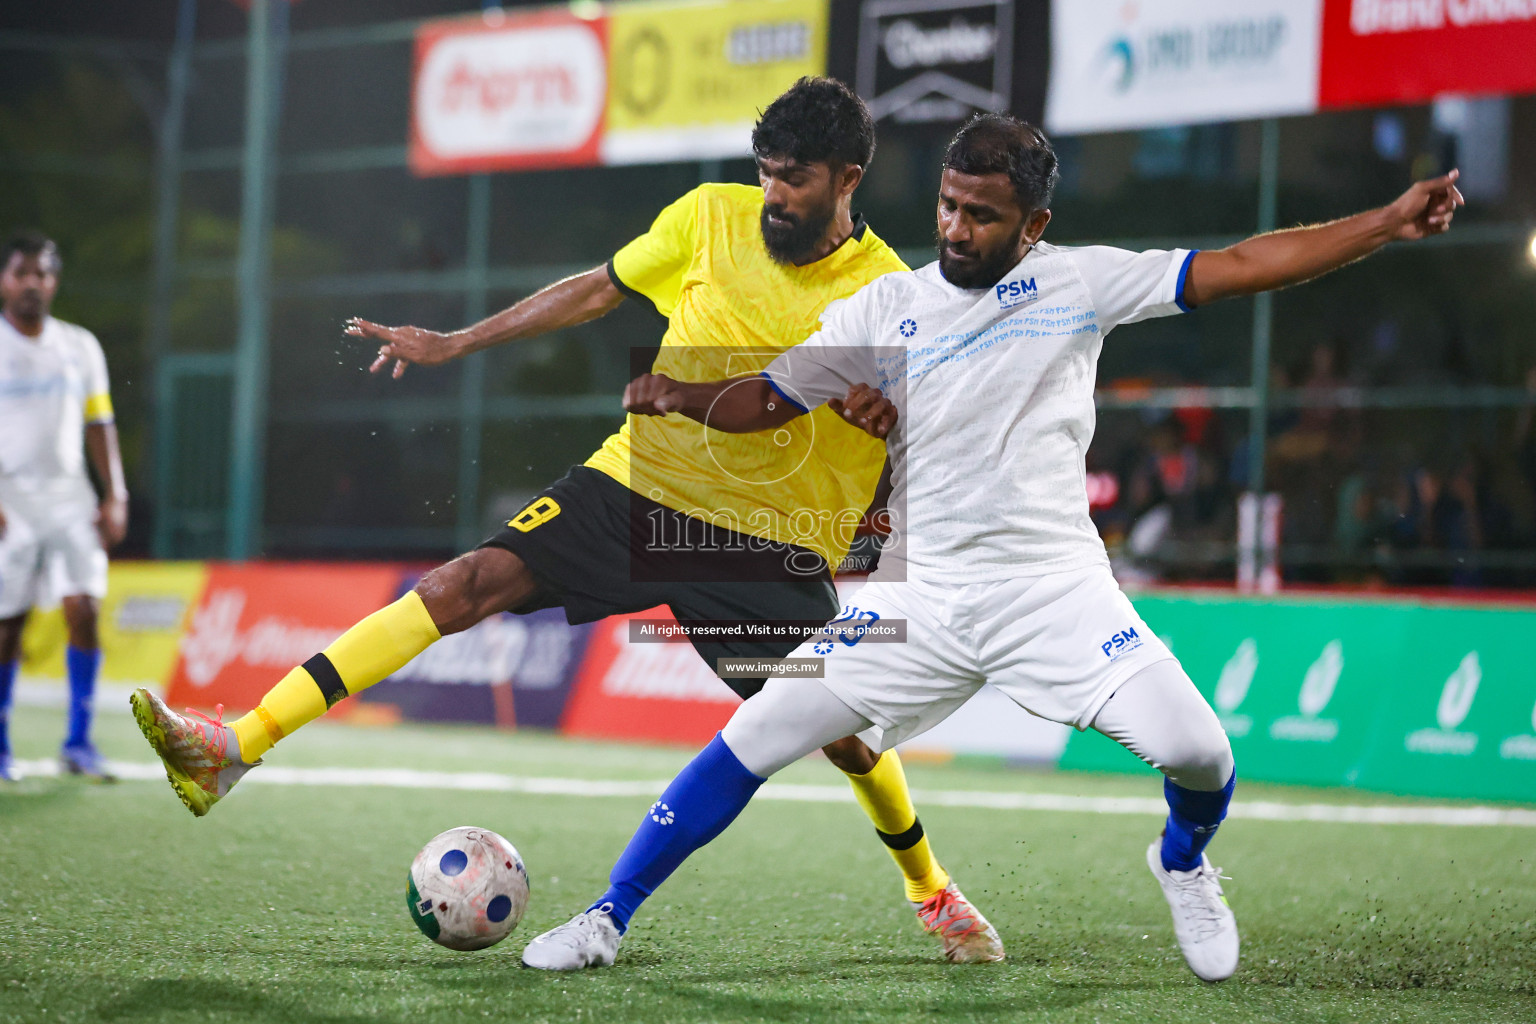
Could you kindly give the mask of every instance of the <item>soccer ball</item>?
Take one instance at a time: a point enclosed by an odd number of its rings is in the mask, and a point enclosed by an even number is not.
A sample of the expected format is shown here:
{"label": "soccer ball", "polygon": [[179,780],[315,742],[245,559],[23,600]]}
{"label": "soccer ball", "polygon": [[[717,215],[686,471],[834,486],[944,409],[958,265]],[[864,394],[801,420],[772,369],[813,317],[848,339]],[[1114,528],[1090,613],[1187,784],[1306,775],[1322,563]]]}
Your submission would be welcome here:
{"label": "soccer ball", "polygon": [[457,827],[437,835],[416,855],[409,872],[407,897],[412,920],[425,935],[446,948],[465,951],[482,949],[498,943],[515,929],[525,910],[529,889],[524,863],[513,845],[497,833],[476,827]]}

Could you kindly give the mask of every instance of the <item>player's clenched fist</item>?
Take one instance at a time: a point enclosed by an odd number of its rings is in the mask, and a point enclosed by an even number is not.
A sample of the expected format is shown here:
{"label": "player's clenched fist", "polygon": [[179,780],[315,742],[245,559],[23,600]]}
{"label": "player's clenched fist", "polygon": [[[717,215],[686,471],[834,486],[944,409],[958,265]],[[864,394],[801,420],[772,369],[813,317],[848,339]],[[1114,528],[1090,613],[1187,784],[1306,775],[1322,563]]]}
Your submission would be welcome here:
{"label": "player's clenched fist", "polygon": [[885,439],[894,427],[898,417],[897,408],[879,389],[860,383],[850,387],[844,399],[828,401],[828,405],[848,422],[858,427],[878,439]]}
{"label": "player's clenched fist", "polygon": [[1395,220],[1393,237],[1402,241],[1416,240],[1447,231],[1450,227],[1456,208],[1466,203],[1455,183],[1459,177],[1459,170],[1453,170],[1445,175],[1416,183],[1388,208]]}
{"label": "player's clenched fist", "polygon": [[665,375],[647,373],[637,377],[626,387],[623,397],[623,404],[625,411],[641,415],[665,415],[672,412],[681,412],[684,406],[684,398],[680,383]]}

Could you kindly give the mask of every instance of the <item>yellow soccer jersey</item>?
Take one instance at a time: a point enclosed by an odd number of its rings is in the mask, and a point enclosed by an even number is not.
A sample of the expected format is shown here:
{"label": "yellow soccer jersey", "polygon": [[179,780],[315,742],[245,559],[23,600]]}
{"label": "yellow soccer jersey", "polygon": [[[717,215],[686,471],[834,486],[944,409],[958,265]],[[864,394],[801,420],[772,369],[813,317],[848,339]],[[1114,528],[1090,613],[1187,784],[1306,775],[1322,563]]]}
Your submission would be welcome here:
{"label": "yellow soccer jersey", "polygon": [[[610,275],[622,290],[648,298],[670,322],[652,370],[683,381],[698,382],[758,374],[779,353],[813,334],[828,303],[849,296],[880,275],[907,269],[892,249],[860,223],[853,237],[824,259],[803,267],[779,265],[768,256],[760,235],[761,189],[746,185],[708,184],[693,190],[663,210],[648,232],[622,248],[609,263]],[[772,432],[739,435],[715,431],[677,414],[661,417],[633,416],[585,463],[662,505],[743,533],[811,548],[836,568],[850,547],[856,524],[871,501],[885,457],[884,445],[822,406]]]}

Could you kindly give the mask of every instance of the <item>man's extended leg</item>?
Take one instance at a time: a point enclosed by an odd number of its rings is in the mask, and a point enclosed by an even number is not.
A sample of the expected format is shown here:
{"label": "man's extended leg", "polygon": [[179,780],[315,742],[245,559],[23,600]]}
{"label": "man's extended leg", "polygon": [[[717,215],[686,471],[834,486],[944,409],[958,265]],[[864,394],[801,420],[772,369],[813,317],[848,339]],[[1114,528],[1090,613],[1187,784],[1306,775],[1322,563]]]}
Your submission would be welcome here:
{"label": "man's extended leg", "polygon": [[102,658],[98,630],[99,601],[88,593],[64,597],[62,602],[68,637],[65,659],[69,693],[67,732],[60,751],[61,765],[66,772],[84,775],[110,782],[113,777],[90,738],[95,692]]}
{"label": "man's extended leg", "polygon": [[1164,832],[1147,850],[1148,866],[1160,884],[1173,912],[1176,936],[1190,969],[1205,981],[1221,981],[1235,972],[1240,952],[1235,920],[1220,887],[1219,872],[1203,854],[1225,816],[1236,784],[1231,748],[1217,717],[1176,662],[1165,660],[1148,666],[1120,686],[1095,717],[1092,727],[1120,743],[1165,775],[1164,790],[1169,810]]}
{"label": "man's extended leg", "polygon": [[324,713],[342,699],[382,681],[444,635],[462,631],[490,615],[523,604],[538,587],[522,560],[503,548],[485,546],[426,574],[411,593],[359,622],[318,655],[291,671],[261,699],[256,708],[230,725],[204,718],[201,722],[176,714],[146,690],[136,690],[132,698],[135,715],[142,730],[165,762],[172,786],[195,815],[205,814],[276,742]]}
{"label": "man's extended leg", "polygon": [[568,970],[612,964],[620,937],[640,904],[692,853],[720,834],[737,817],[768,776],[835,739],[866,729],[870,724],[815,680],[771,679],[758,694],[743,703],[716,738],[681,771],[651,808],[610,874],[610,887],[589,909],[561,926],[530,941],[523,954],[523,964],[541,969]]}
{"label": "man's extended leg", "polygon": [[[900,758],[894,749],[877,755],[858,735],[839,738],[821,747],[825,755],[848,779],[860,804],[903,877],[904,893],[925,929],[942,940],[947,958],[963,961],[995,961],[1003,958],[1002,944],[981,913],[971,906],[936,858],[914,806]],[[818,593],[817,581],[808,579],[762,585],[708,589],[671,600],[679,621],[824,619],[837,614],[838,605],[829,579],[821,585],[825,593]],[[713,671],[724,658],[778,658],[793,654],[795,646],[776,648],[770,644],[694,639],[696,650]],[[757,693],[764,680],[722,677],[743,699]],[[925,666],[871,666],[868,670],[883,676],[892,671],[927,672]],[[839,650],[838,663],[845,661],[852,651]]]}
{"label": "man's extended leg", "polygon": [[907,900],[919,906],[950,886],[950,877],[936,859],[916,813],[899,756],[894,749],[878,755],[856,736],[849,736],[824,746],[822,751],[847,777],[859,802],[874,825],[877,833],[904,877]]}
{"label": "man's extended leg", "polygon": [[874,824],[877,834],[904,876],[907,897],[926,931],[941,938],[947,960],[958,962],[993,962],[1005,959],[1002,942],[988,921],[968,900],[934,856],[914,806],[899,756],[894,748],[878,755],[856,736],[849,736],[821,748],[831,761],[845,773],[861,806]]}

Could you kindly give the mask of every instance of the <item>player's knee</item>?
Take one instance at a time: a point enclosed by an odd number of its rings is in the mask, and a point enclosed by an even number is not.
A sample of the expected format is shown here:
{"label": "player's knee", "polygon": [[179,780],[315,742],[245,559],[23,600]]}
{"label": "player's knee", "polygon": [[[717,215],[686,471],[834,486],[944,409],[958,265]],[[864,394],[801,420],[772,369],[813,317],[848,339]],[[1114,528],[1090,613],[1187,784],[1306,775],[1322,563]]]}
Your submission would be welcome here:
{"label": "player's knee", "polygon": [[27,616],[23,614],[6,619],[0,620],[0,663],[6,663],[17,660],[19,653],[21,632]]}
{"label": "player's knee", "polygon": [[98,638],[99,602],[94,597],[86,596],[66,597],[63,602],[63,611],[70,644],[78,648],[93,649],[98,646]]}
{"label": "player's knee", "polygon": [[1221,790],[1231,778],[1234,770],[1234,761],[1230,744],[1224,732],[1218,729],[1213,733],[1191,736],[1166,762],[1165,773],[1174,783],[1186,789],[1201,791]]}
{"label": "player's knee", "polygon": [[857,736],[848,736],[828,744],[822,747],[823,752],[834,765],[847,774],[864,775],[873,770],[879,756]]}
{"label": "player's knee", "polygon": [[478,613],[477,589],[481,586],[479,575],[470,554],[454,560],[425,574],[414,588],[442,636],[463,631],[482,619],[484,615]]}
{"label": "player's knee", "polygon": [[481,548],[466,554],[424,575],[415,589],[442,635],[463,631],[491,615],[515,606],[532,593],[534,583],[524,564],[511,552],[497,548]]}

